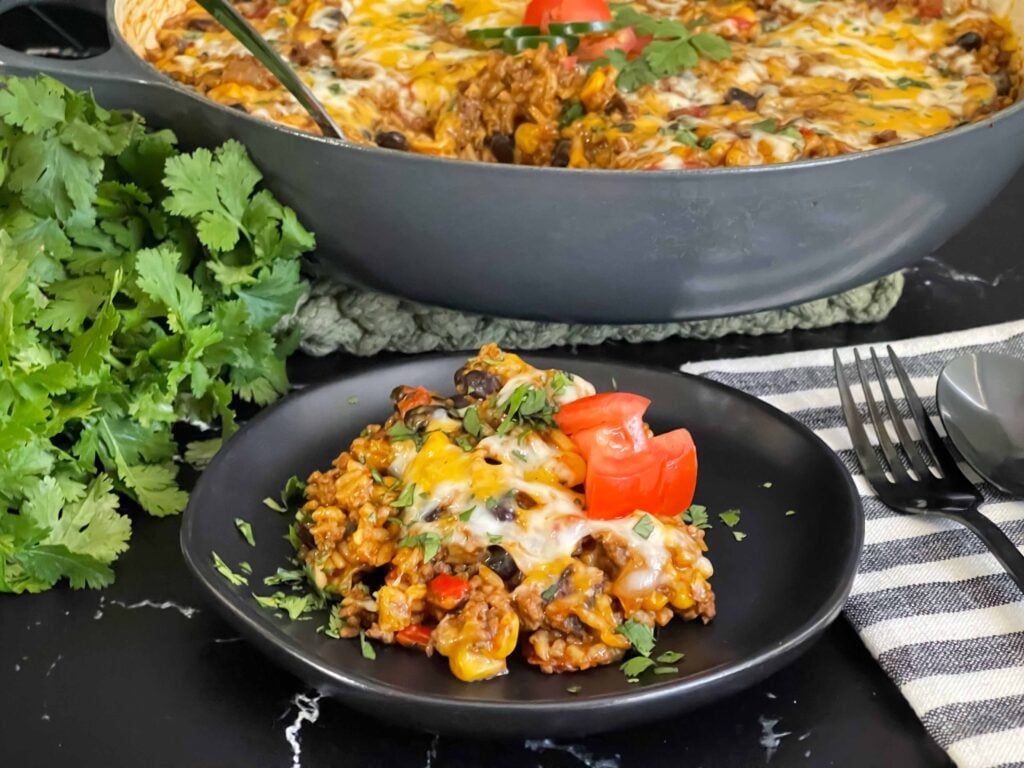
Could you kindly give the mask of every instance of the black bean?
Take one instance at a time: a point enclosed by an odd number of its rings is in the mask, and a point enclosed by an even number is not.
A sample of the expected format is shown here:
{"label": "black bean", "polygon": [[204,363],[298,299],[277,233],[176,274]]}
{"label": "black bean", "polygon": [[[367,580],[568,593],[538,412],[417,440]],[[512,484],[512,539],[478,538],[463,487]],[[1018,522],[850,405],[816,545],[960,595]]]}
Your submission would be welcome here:
{"label": "black bean", "polygon": [[625,132],[627,133],[635,131],[635,124],[627,122],[622,122],[615,127],[621,132]]}
{"label": "black bean", "polygon": [[485,396],[495,393],[501,388],[501,380],[495,375],[485,371],[474,369],[461,368],[456,373],[454,379],[456,390],[459,394],[470,394]]}
{"label": "black bean", "polygon": [[489,140],[489,147],[496,160],[500,163],[509,164],[514,162],[514,152],[515,146],[513,137],[509,134],[501,133],[496,133],[491,136]]}
{"label": "black bean", "polygon": [[435,403],[410,409],[404,416],[403,421],[408,428],[415,430],[425,429],[428,425],[438,407]]}
{"label": "black bean", "polygon": [[756,110],[759,97],[749,93],[739,88],[733,87],[726,94],[725,99],[725,103],[739,102],[745,109],[752,112]]}
{"label": "black bean", "polygon": [[455,394],[452,399],[452,404],[454,408],[459,409],[465,408],[471,405],[474,402],[464,394]]}
{"label": "black bean", "polygon": [[969,31],[960,36],[956,39],[955,44],[966,51],[974,51],[979,49],[983,43],[982,37],[976,31]]}
{"label": "black bean", "polygon": [[434,522],[439,518],[441,511],[441,507],[433,507],[421,516],[421,520],[425,522]]}
{"label": "black bean", "polygon": [[488,506],[488,510],[495,519],[504,522],[510,522],[515,520],[517,511],[516,507],[512,499],[504,497],[492,506]]}
{"label": "black bean", "polygon": [[566,167],[569,165],[571,149],[571,141],[567,139],[561,139],[556,143],[553,151],[551,163],[552,167]]}
{"label": "black bean", "polygon": [[496,546],[492,546],[488,548],[488,556],[483,563],[505,581],[509,581],[519,574],[519,570],[512,557],[503,548]]}
{"label": "black bean", "polygon": [[407,138],[401,132],[395,131],[387,131],[383,132],[378,132],[375,137],[375,143],[382,148],[391,149],[399,151],[407,151],[409,148]]}
{"label": "black bean", "polygon": [[992,77],[998,95],[1003,96],[1009,94],[1011,87],[1011,81],[1008,73],[1004,70],[998,70]]}
{"label": "black bean", "polygon": [[296,536],[307,549],[314,550],[316,549],[316,545],[314,537],[308,527],[300,524],[296,528]]}

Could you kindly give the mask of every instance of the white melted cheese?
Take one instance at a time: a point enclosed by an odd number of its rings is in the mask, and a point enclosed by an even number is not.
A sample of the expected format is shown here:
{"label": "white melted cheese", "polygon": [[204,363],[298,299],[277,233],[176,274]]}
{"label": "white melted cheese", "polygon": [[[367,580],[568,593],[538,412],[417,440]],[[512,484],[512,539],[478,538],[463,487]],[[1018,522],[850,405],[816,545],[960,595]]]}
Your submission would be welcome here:
{"label": "white melted cheese", "polygon": [[[672,537],[684,537],[686,533],[651,516],[652,530],[646,539],[632,530],[647,513],[640,511],[615,520],[594,520],[585,516],[583,496],[559,482],[559,458],[565,451],[550,439],[550,430],[525,430],[518,426],[505,435],[494,434],[481,439],[471,452],[465,452],[446,438],[461,425],[439,408],[427,428],[427,440],[419,451],[411,440],[395,442],[389,472],[405,485],[417,484],[412,504],[401,511],[409,536],[432,532],[445,541],[474,551],[496,544],[505,549],[525,574],[572,556],[584,538],[603,533],[615,534],[628,545],[634,557],[644,565],[624,575],[619,588],[641,597],[658,584],[669,556],[665,543]],[[509,379],[498,395],[499,404],[523,383],[541,387],[550,381],[552,371],[534,370]],[[593,384],[578,376],[571,376],[556,396],[560,405],[594,394]],[[535,506],[519,510],[513,519],[502,520],[489,507],[519,493],[528,495]],[[446,512],[431,520],[438,508]]]}

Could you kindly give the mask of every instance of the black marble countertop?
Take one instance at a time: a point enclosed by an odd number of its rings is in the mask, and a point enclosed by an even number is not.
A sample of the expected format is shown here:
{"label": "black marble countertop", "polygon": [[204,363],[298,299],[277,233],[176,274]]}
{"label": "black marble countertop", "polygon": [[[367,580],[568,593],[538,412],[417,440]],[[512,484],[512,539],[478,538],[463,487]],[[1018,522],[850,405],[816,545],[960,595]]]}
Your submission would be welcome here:
{"label": "black marble countertop", "polygon": [[[184,565],[178,549],[178,520],[136,517],[130,550],[118,561],[116,585],[101,592],[59,589],[37,596],[0,596],[0,765],[32,767],[70,764],[80,768],[189,766],[372,766],[438,768],[534,766],[608,768],[666,765],[708,768],[723,766],[898,766],[910,768],[951,765],[842,617],[802,658],[757,686],[709,707],[637,729],[576,740],[477,741],[396,730],[315,693],[251,648],[209,608]],[[704,342],[675,340],[639,345],[613,344],[575,350],[578,355],[675,368],[685,361],[867,343],[949,331],[1024,317],[1024,264],[1017,249],[1020,211],[1024,210],[1023,173],[965,231],[909,273],[904,297],[887,321],[871,326],[846,326],[760,338],[736,337]],[[299,359],[292,369],[293,381],[311,381],[371,363],[336,355],[322,360]]]}

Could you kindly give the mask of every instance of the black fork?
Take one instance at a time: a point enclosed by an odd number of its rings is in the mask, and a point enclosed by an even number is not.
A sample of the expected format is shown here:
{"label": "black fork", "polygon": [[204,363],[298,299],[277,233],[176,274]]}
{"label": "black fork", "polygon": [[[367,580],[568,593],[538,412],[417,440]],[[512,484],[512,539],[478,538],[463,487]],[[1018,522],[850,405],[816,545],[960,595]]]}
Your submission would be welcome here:
{"label": "black fork", "polygon": [[[974,532],[997,558],[1017,585],[1024,592],[1024,556],[998,527],[978,511],[983,498],[979,491],[962,473],[954,457],[944,444],[926,412],[902,364],[890,345],[887,350],[923,446],[912,438],[898,410],[881,363],[874,350],[870,350],[873,365],[896,436],[893,442],[885,423],[884,415],[872,393],[867,367],[855,349],[854,356],[870,420],[878,437],[880,450],[889,468],[889,475],[869,439],[850,390],[838,351],[833,351],[835,370],[844,415],[856,454],[865,476],[881,500],[888,506],[900,512],[945,517],[959,522]],[[928,464],[929,455],[937,468],[937,473]],[[909,470],[901,457],[901,449],[909,465]]]}

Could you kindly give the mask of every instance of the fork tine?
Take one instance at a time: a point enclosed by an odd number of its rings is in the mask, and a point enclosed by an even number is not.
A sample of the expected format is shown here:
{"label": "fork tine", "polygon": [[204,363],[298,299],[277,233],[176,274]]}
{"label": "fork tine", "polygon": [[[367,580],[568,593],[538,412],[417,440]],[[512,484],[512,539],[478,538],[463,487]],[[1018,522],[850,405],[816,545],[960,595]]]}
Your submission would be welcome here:
{"label": "fork tine", "polygon": [[938,433],[927,414],[916,392],[913,388],[905,369],[891,346],[887,345],[888,355],[899,380],[915,423],[922,440],[946,477],[950,479],[970,483],[962,473]]}
{"label": "fork tine", "polygon": [[870,348],[870,353],[876,374],[881,386],[884,398],[895,427],[898,439],[910,461],[913,468],[918,475],[920,479],[927,479],[931,472],[917,443],[910,434],[901,416],[888,383],[886,374],[874,349]]}
{"label": "fork tine", "polygon": [[869,482],[876,487],[888,482],[886,475],[870,442],[861,421],[844,372],[842,363],[837,350],[833,350],[833,357],[838,389],[839,389],[844,416],[850,434],[853,447],[863,471]]}
{"label": "fork tine", "polygon": [[[895,447],[892,442],[888,431],[884,423],[884,419],[873,395],[867,370],[856,348],[854,354],[856,366],[863,391],[868,413],[879,441],[879,446],[889,465],[894,479],[898,482],[907,481],[911,479]],[[890,412],[895,421],[898,417],[898,412]]]}

